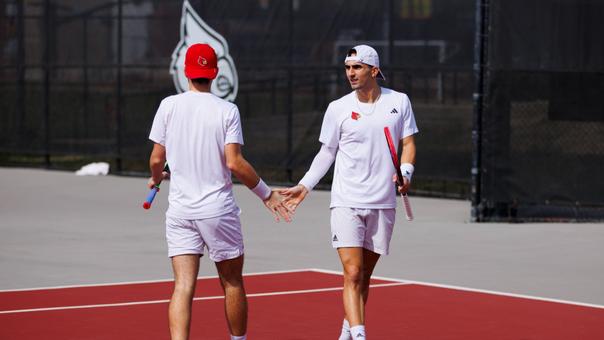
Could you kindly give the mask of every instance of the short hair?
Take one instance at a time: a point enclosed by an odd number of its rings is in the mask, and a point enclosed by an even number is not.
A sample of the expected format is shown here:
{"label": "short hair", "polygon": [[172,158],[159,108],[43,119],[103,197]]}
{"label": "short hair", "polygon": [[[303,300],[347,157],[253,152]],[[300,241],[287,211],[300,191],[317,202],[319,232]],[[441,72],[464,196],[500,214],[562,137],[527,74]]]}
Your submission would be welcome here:
{"label": "short hair", "polygon": [[205,78],[194,78],[190,80],[192,81],[192,82],[199,85],[205,85],[209,84],[210,80],[211,79]]}
{"label": "short hair", "polygon": [[357,53],[356,49],[352,48],[348,51],[347,56],[348,57],[349,57],[353,55],[353,54],[356,55]]}

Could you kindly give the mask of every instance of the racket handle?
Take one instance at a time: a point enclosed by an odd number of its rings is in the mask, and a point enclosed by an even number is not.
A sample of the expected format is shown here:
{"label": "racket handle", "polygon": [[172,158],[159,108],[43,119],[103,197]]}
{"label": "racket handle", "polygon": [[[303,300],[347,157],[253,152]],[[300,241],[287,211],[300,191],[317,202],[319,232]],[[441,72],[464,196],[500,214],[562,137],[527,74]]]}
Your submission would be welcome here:
{"label": "racket handle", "polygon": [[149,209],[156,195],[159,190],[159,186],[156,186],[152,188],[148,194],[144,203],[143,204],[143,208],[145,209]]}
{"label": "racket handle", "polygon": [[404,204],[406,218],[408,221],[412,221],[414,217],[413,218],[413,213],[411,207],[409,199],[407,194],[401,194],[401,196],[403,200],[403,206]]}

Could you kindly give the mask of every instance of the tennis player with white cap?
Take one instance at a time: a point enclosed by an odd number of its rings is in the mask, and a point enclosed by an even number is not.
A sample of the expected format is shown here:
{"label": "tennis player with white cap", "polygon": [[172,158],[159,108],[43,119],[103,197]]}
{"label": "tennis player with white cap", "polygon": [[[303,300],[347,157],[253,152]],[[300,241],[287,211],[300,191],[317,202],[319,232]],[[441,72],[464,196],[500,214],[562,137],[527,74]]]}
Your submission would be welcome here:
{"label": "tennis player with white cap", "polygon": [[162,172],[167,159],[171,171],[170,178],[169,207],[166,213],[166,236],[175,279],[174,291],[169,306],[169,325],[172,339],[189,339],[192,300],[194,296],[200,261],[204,248],[208,248],[209,258],[215,263],[225,296],[225,313],[232,340],[246,340],[247,320],[247,303],[242,276],[244,257],[243,239],[239,217],[240,211],[235,201],[232,190],[231,173],[256,194],[278,221],[280,216],[287,221],[291,219],[279,194],[268,187],[242,155],[241,148],[243,141],[239,112],[237,106],[210,93],[211,84],[218,72],[216,52],[208,44],[194,44],[187,49],[185,61],[185,74],[189,81],[189,91],[165,98],[158,108],[149,137],[155,143],[150,158],[151,177],[148,184],[151,189],[168,175]]}
{"label": "tennis player with white cap", "polygon": [[[368,296],[370,278],[381,255],[388,254],[395,219],[396,191],[406,193],[409,188],[414,168],[416,149],[413,135],[418,132],[409,98],[403,93],[379,86],[377,79],[385,79],[380,67],[378,53],[371,46],[359,45],[349,50],[345,59],[346,75],[353,91],[339,99],[330,103],[325,113],[319,139],[322,144],[309,169],[297,186],[279,191],[286,197],[285,204],[293,211],[327,172],[335,160],[335,167],[331,193],[331,245],[336,248],[343,267],[344,287],[343,294],[344,318],[340,340],[353,339],[366,339],[365,324],[365,306]],[[384,126],[389,128],[398,147],[399,141],[403,143],[403,152],[401,156],[401,168],[404,175],[404,185],[396,188],[392,181],[395,172],[384,135]]]}

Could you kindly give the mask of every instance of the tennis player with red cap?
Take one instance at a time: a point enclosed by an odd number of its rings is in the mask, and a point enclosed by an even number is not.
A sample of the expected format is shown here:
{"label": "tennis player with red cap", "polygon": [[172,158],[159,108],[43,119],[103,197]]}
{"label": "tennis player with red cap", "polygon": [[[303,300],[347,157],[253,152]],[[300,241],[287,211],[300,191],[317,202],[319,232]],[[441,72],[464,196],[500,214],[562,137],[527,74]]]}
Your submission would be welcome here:
{"label": "tennis player with red cap", "polygon": [[378,54],[371,46],[359,45],[349,50],[345,59],[346,75],[353,91],[341,98],[330,103],[325,113],[319,139],[322,144],[308,171],[297,186],[281,191],[290,209],[294,210],[327,172],[335,160],[335,167],[331,193],[331,245],[337,249],[343,268],[344,279],[343,302],[345,315],[340,340],[355,339],[366,339],[364,308],[368,298],[370,278],[381,255],[388,254],[395,219],[396,191],[392,181],[395,172],[384,135],[384,128],[389,127],[397,147],[400,140],[403,145],[401,168],[405,184],[397,189],[404,194],[409,188],[415,161],[415,149],[414,134],[418,132],[409,98],[403,93],[379,86],[377,78],[385,79],[380,67]]}
{"label": "tennis player with red cap", "polygon": [[151,189],[169,174],[162,172],[166,160],[170,168],[169,208],[166,213],[166,236],[175,279],[174,291],[169,306],[169,325],[172,339],[188,339],[190,326],[192,302],[201,258],[206,247],[210,258],[215,264],[225,296],[225,311],[231,339],[246,339],[247,323],[247,303],[242,276],[244,250],[240,219],[240,211],[233,196],[231,174],[235,176],[261,199],[278,222],[280,218],[290,221],[289,211],[282,205],[282,197],[268,187],[242,155],[241,150],[243,139],[239,112],[237,106],[210,93],[211,84],[218,72],[216,52],[208,44],[195,44],[187,49],[185,63],[185,74],[189,81],[189,91],[162,99],[154,119],[149,138],[155,143],[150,158],[151,177],[148,184]]}

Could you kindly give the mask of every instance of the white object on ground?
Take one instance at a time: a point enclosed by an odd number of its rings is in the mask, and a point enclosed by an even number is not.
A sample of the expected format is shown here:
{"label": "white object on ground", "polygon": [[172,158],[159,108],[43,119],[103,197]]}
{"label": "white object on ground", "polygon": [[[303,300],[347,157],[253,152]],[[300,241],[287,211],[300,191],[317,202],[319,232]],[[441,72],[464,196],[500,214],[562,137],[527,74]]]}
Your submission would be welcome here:
{"label": "white object on ground", "polygon": [[79,176],[90,175],[98,176],[99,175],[107,175],[109,171],[109,164],[105,162],[94,162],[96,163],[91,163],[84,166],[75,172],[75,174]]}

